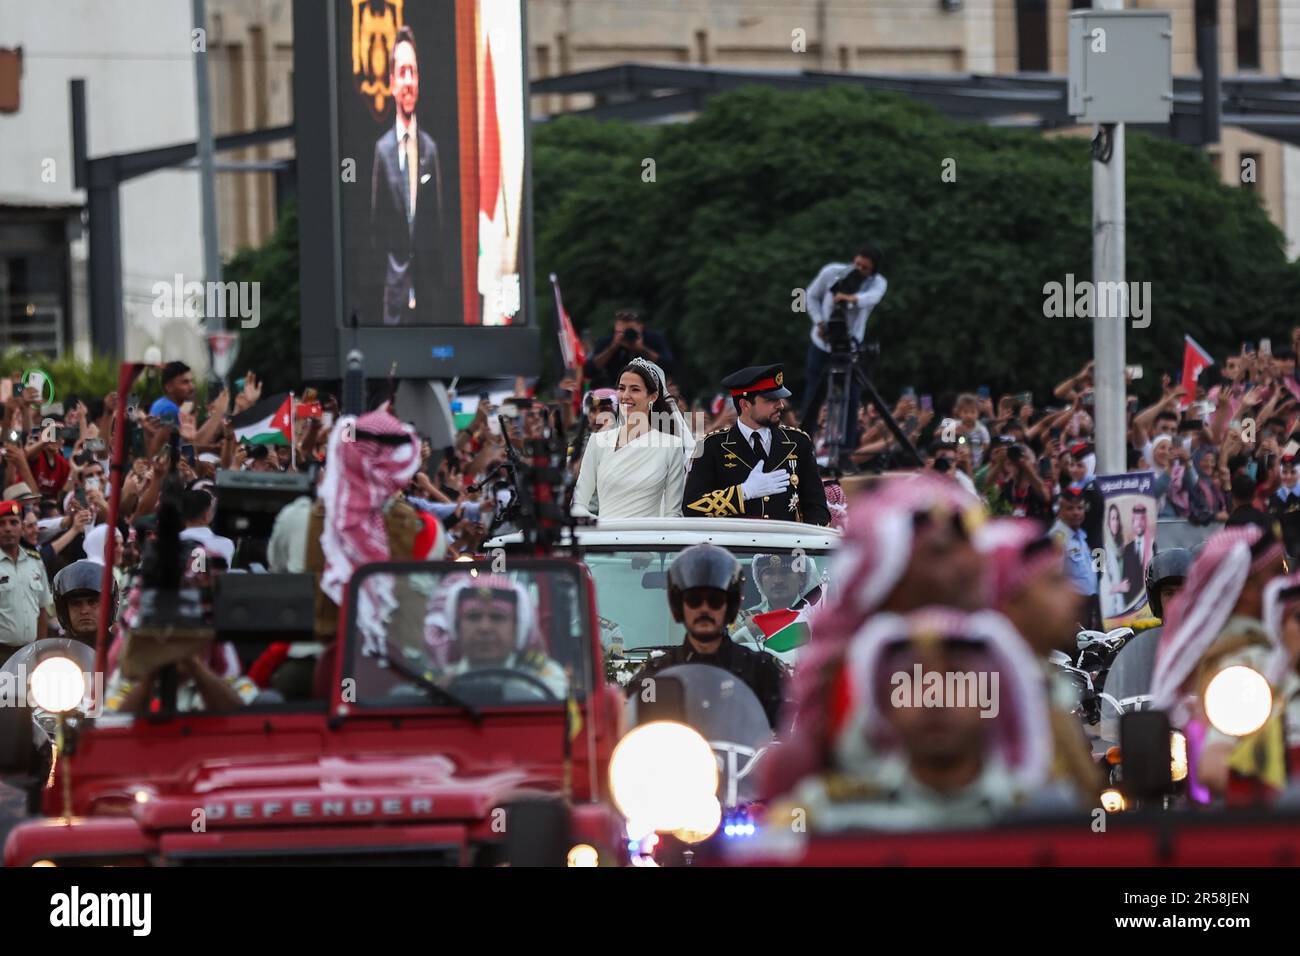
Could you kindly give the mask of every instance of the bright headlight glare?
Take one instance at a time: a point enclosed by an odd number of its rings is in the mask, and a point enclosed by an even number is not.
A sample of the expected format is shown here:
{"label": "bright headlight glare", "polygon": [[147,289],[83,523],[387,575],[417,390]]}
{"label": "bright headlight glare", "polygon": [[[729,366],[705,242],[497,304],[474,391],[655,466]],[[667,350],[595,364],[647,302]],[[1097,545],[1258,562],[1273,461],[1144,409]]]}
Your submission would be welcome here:
{"label": "bright headlight glare", "polygon": [[721,823],[722,817],[721,805],[715,797],[711,795],[706,799],[701,799],[692,810],[692,818],[685,826],[674,831],[674,835],[680,840],[686,843],[698,843],[706,840],[715,833]]}
{"label": "bright headlight glare", "polygon": [[40,661],[33,670],[29,679],[29,691],[32,702],[45,711],[52,713],[63,713],[78,707],[85,694],[85,679],[78,664],[69,658],[62,656],[53,656]]}
{"label": "bright headlight glare", "polygon": [[1116,813],[1125,810],[1125,802],[1122,795],[1118,790],[1112,789],[1106,789],[1100,794],[1100,798],[1103,809],[1108,813]]}
{"label": "bright headlight glare", "polygon": [[1170,735],[1171,775],[1173,781],[1178,782],[1183,780],[1187,777],[1188,771],[1187,744],[1186,738],[1181,731],[1172,731]]}
{"label": "bright headlight glare", "polygon": [[599,863],[599,855],[597,850],[589,844],[576,844],[569,851],[567,855],[567,863],[569,867],[597,867]]}
{"label": "bright headlight glare", "polygon": [[1272,692],[1266,679],[1257,671],[1245,665],[1232,665],[1218,672],[1207,685],[1204,695],[1204,707],[1207,719],[1219,731],[1230,736],[1239,737],[1251,734],[1263,726],[1272,710]]}
{"label": "bright headlight glare", "polygon": [[716,759],[707,741],[695,730],[685,725],[669,721],[656,721],[636,727],[619,742],[611,757],[609,770],[611,794],[616,805],[625,818],[661,832],[670,832],[700,824],[709,799],[716,803],[718,772]]}

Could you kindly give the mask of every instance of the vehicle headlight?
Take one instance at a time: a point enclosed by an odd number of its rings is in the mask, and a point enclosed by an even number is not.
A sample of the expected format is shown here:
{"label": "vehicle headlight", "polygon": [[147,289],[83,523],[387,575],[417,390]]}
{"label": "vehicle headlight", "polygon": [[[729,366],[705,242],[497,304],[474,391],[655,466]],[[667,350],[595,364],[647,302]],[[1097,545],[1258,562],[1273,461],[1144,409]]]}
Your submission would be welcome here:
{"label": "vehicle headlight", "polygon": [[693,829],[703,823],[717,805],[718,769],[716,759],[707,741],[695,730],[683,724],[670,721],[656,721],[633,728],[614,748],[609,767],[611,794],[616,805],[625,818],[643,827],[662,832]]}
{"label": "vehicle headlight", "polygon": [[599,863],[599,854],[595,847],[588,844],[576,844],[569,851],[567,855],[567,866],[572,867],[597,867]]}
{"label": "vehicle headlight", "polygon": [[77,707],[85,695],[85,679],[79,665],[70,658],[62,655],[45,658],[36,665],[29,678],[29,693],[31,701],[42,709],[52,713],[64,713]]}
{"label": "vehicle headlight", "polygon": [[1188,771],[1187,744],[1185,735],[1181,732],[1174,730],[1170,735],[1171,777],[1174,782],[1182,781],[1187,777]]}
{"label": "vehicle headlight", "polygon": [[718,828],[722,820],[722,812],[720,802],[712,796],[707,800],[700,800],[692,808],[693,819],[686,825],[674,831],[674,836],[686,843],[698,843],[708,839]]}
{"label": "vehicle headlight", "polygon": [[1125,801],[1120,791],[1113,789],[1108,789],[1101,792],[1100,799],[1103,809],[1108,813],[1116,813],[1125,810]]}
{"label": "vehicle headlight", "polygon": [[1207,685],[1204,695],[1204,706],[1207,719],[1219,731],[1230,736],[1239,737],[1251,734],[1264,725],[1272,710],[1272,692],[1266,679],[1257,671],[1245,665],[1232,665],[1218,672]]}

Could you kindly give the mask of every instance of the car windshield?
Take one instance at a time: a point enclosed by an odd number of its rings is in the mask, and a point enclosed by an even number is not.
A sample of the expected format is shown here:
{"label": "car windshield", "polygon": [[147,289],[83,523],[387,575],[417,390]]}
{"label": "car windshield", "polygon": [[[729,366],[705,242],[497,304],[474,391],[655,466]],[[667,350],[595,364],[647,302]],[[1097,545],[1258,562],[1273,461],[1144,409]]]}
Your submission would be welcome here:
{"label": "car windshield", "polygon": [[[588,549],[583,557],[595,580],[602,646],[615,653],[681,644],[683,628],[672,619],[667,597],[667,569],[682,548],[604,551]],[[740,627],[754,614],[788,607],[821,588],[828,558],[827,552],[797,552],[732,548],[727,549],[740,561],[744,569]],[[756,558],[762,574],[761,586],[753,566]]]}
{"label": "car windshield", "polygon": [[484,707],[560,704],[569,696],[582,700],[592,680],[588,614],[588,586],[578,565],[557,561],[510,559],[509,570],[493,570],[489,564],[446,563],[372,566],[354,577],[350,587],[349,644],[344,678],[354,681],[355,702],[361,706],[406,707],[414,704],[474,711]]}

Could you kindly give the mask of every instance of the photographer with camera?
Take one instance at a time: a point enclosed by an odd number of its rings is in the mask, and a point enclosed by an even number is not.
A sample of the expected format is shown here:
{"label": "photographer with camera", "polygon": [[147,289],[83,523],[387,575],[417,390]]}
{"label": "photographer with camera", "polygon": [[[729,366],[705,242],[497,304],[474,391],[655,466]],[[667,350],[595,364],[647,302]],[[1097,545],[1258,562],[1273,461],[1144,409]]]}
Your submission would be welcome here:
{"label": "photographer with camera", "polygon": [[[806,362],[805,399],[800,418],[805,418],[814,400],[833,349],[856,349],[862,346],[868,319],[875,306],[882,300],[887,288],[887,281],[877,271],[882,256],[877,248],[869,244],[861,247],[850,263],[833,262],[823,267],[807,289],[806,301],[812,327]],[[851,411],[847,439],[849,448],[857,448],[858,429],[856,411],[860,404],[860,388],[851,380],[849,388],[849,407]]]}
{"label": "photographer with camera", "polygon": [[662,368],[666,375],[671,375],[675,361],[664,335],[654,330],[647,331],[641,317],[634,311],[623,310],[616,313],[613,333],[598,340],[593,347],[593,353],[584,367],[584,374],[591,389],[617,389],[619,374],[634,358],[642,358]]}

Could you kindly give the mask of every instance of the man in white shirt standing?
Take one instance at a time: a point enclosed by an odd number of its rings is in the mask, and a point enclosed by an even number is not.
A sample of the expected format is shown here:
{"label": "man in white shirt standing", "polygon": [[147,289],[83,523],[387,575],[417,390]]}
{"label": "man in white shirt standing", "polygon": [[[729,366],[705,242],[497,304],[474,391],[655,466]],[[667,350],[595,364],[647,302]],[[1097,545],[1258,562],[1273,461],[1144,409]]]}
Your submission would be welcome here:
{"label": "man in white shirt standing", "polygon": [[185,526],[179,535],[181,540],[196,543],[204,547],[210,557],[218,557],[224,560],[227,569],[233,564],[235,548],[234,542],[229,538],[215,534],[209,526],[215,516],[216,499],[205,490],[189,489],[182,494],[182,516]]}
{"label": "man in white shirt standing", "polygon": [[[836,305],[843,302],[849,340],[858,349],[863,344],[868,317],[887,291],[887,280],[876,271],[881,258],[879,250],[870,245],[864,245],[854,256],[852,263],[830,263],[822,268],[807,290],[806,300],[812,328],[806,363],[805,401],[801,416],[805,421],[812,403],[824,397],[818,389],[832,349],[830,322]],[[860,390],[855,383],[850,383],[849,399],[848,448],[856,448],[858,432],[857,412],[860,402]],[[833,291],[838,284],[841,291]]]}

